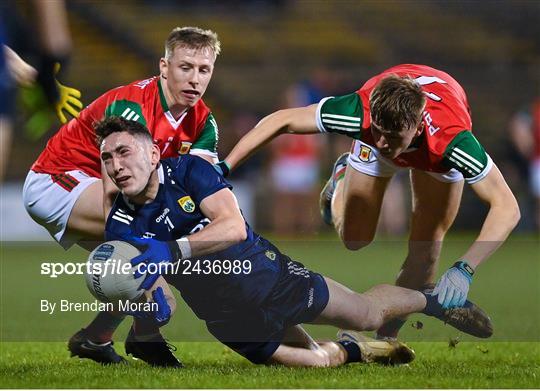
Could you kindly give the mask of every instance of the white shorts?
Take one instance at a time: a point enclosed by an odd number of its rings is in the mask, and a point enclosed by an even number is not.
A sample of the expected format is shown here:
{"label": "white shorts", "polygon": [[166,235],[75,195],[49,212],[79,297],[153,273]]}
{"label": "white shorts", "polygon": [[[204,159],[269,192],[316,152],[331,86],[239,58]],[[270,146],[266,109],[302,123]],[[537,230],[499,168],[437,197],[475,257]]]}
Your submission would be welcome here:
{"label": "white shorts", "polygon": [[23,200],[25,208],[34,221],[43,226],[64,249],[68,249],[81,238],[66,232],[67,225],[69,217],[77,199],[88,186],[101,179],[92,177],[83,172],[78,170],[74,170],[61,174],[53,174],[37,173],[30,170],[26,178],[23,189]]}
{"label": "white shorts", "polygon": [[[391,177],[397,172],[401,170],[407,170],[411,168],[395,165],[391,160],[383,157],[376,148],[356,139],[353,143],[352,152],[349,154],[348,163],[354,169],[365,174],[376,177]],[[441,182],[450,183],[458,182],[464,179],[463,175],[456,169],[452,169],[445,173],[440,173],[424,171],[428,174]]]}

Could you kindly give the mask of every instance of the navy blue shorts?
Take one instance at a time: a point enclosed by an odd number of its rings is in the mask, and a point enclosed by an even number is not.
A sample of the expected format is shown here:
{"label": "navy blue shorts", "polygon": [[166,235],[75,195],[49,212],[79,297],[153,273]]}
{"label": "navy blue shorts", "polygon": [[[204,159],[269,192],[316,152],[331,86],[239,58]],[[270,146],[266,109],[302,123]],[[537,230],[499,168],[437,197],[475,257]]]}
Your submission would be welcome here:
{"label": "navy blue shorts", "polygon": [[329,293],[327,285],[322,275],[308,270],[300,263],[293,261],[283,254],[279,254],[282,262],[282,272],[279,279],[268,297],[262,305],[256,308],[246,308],[232,312],[224,319],[207,321],[206,325],[210,333],[223,343],[252,362],[258,364],[266,363],[279,346],[287,329],[298,324],[310,322],[317,318],[327,305],[329,298]]}

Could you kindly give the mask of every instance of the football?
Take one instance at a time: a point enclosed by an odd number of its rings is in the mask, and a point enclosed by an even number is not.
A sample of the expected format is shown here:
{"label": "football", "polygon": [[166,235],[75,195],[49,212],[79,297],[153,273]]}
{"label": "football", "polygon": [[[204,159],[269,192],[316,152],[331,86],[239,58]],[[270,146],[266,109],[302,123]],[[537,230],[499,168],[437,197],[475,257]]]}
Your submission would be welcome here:
{"label": "football", "polygon": [[102,302],[112,302],[128,300],[137,300],[145,291],[138,288],[145,278],[144,274],[138,278],[134,278],[135,267],[131,266],[130,260],[140,254],[140,251],[135,247],[125,242],[119,241],[110,241],[102,244],[93,250],[89,256],[85,276],[87,286],[92,295]]}

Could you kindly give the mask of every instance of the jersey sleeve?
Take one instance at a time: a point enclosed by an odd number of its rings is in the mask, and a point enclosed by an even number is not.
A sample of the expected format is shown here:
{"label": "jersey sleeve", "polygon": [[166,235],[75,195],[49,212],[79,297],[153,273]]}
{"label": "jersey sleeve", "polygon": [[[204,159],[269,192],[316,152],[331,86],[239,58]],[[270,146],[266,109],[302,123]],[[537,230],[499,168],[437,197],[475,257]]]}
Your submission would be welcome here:
{"label": "jersey sleeve", "polygon": [[216,171],[212,165],[203,159],[198,157],[192,157],[188,167],[187,174],[184,179],[184,183],[187,191],[198,206],[207,197],[217,192],[222,189],[227,188],[232,189],[232,186]]}
{"label": "jersey sleeve", "polygon": [[202,131],[198,139],[194,143],[191,148],[190,153],[195,154],[208,155],[214,158],[217,158],[217,145],[219,137],[218,126],[216,120],[211,112],[208,116]]}
{"label": "jersey sleeve", "polygon": [[467,183],[473,184],[485,178],[493,166],[492,160],[478,141],[470,131],[462,131],[457,135],[447,147],[444,153],[443,162],[451,168],[454,168],[462,173]]}
{"label": "jersey sleeve", "polygon": [[128,120],[136,121],[146,126],[147,124],[142,112],[142,107],[137,103],[129,100],[123,99],[118,100],[114,100],[106,107],[105,112],[105,117],[116,116],[122,117]]}
{"label": "jersey sleeve", "polygon": [[318,105],[316,117],[317,125],[320,132],[325,133],[336,133],[345,135],[357,139],[361,137],[361,127],[363,119],[363,106],[360,96],[356,93],[352,93],[347,95],[335,97],[327,97],[322,99]]}

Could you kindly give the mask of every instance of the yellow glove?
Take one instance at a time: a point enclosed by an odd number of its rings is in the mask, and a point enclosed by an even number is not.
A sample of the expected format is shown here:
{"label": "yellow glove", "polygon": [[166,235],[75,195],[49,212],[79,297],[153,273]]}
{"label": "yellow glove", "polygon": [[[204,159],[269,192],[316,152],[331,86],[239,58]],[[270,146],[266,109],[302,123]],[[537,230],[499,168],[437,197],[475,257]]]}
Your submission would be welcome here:
{"label": "yellow glove", "polygon": [[65,110],[67,113],[76,118],[80,112],[83,108],[83,104],[80,99],[81,97],[81,92],[77,89],[66,86],[62,84],[56,79],[56,75],[57,75],[60,69],[60,63],[56,63],[54,69],[55,78],[56,84],[58,90],[59,98],[55,105],[55,111],[58,118],[62,124],[66,124],[67,119],[63,112]]}

